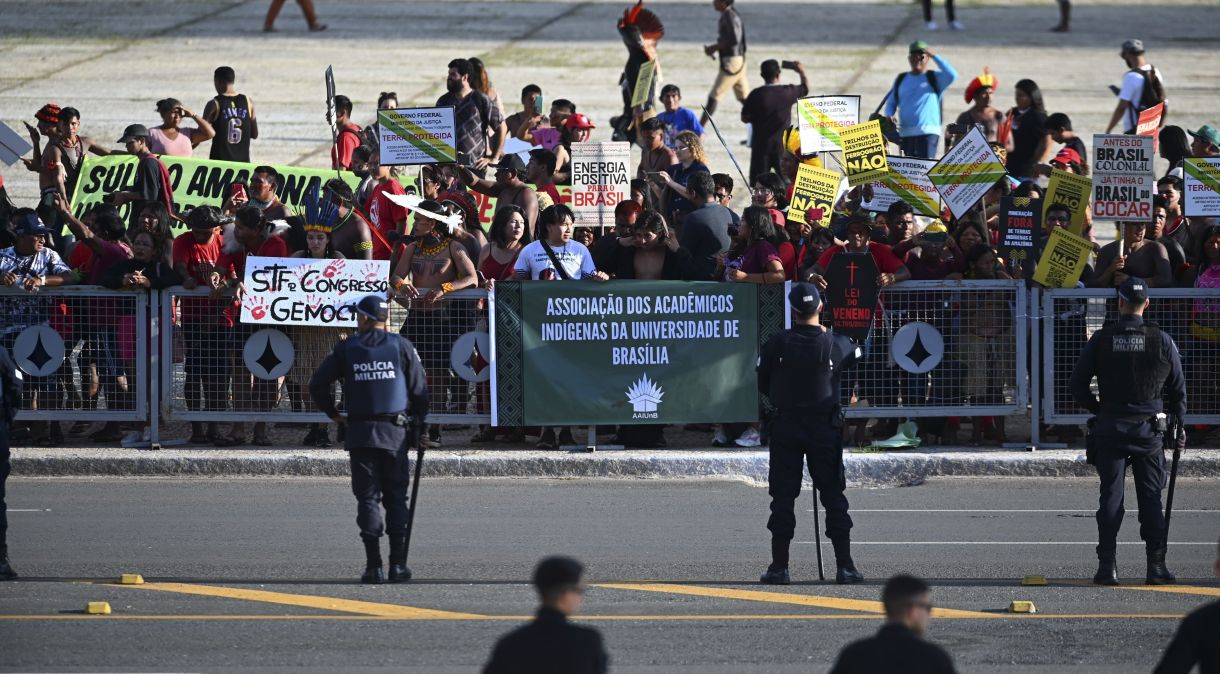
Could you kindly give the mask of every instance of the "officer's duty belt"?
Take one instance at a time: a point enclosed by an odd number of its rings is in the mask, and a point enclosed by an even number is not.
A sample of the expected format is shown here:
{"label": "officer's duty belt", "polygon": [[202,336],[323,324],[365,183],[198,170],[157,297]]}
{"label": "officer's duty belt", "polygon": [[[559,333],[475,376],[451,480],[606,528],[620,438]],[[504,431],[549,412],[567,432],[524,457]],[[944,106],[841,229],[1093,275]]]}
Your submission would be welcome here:
{"label": "officer's duty belt", "polygon": [[364,416],[357,416],[348,414],[348,420],[358,422],[386,422],[401,426],[406,426],[408,418],[405,414],[387,414]]}

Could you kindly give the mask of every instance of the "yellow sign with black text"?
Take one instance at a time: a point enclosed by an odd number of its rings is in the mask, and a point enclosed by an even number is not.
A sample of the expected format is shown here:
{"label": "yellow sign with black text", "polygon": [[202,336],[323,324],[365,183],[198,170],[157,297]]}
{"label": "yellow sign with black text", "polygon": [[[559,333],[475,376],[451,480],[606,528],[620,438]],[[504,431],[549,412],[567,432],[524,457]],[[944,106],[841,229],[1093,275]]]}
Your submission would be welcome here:
{"label": "yellow sign with black text", "polygon": [[842,129],[838,133],[843,147],[845,169],[850,186],[861,185],[884,177],[889,171],[886,155],[886,147],[879,121],[875,120]]}

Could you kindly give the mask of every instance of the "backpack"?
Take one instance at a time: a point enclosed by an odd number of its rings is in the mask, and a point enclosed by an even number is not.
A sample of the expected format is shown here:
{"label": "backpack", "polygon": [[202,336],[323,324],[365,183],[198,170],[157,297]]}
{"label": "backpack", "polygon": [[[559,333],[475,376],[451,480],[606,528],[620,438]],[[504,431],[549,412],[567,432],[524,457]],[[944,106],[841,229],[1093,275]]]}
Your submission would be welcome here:
{"label": "backpack", "polygon": [[[890,142],[900,143],[898,131],[890,119],[880,114],[881,109],[885,106],[886,101],[892,96],[895,102],[895,108],[899,106],[900,87],[905,78],[909,73],[905,71],[897,75],[891,89],[882,100],[869,118],[870,122],[877,119],[881,125],[883,134]],[[941,91],[933,71],[929,70],[924,73],[930,86],[937,97],[943,120],[943,100],[940,95]]]}
{"label": "backpack", "polygon": [[376,141],[369,132],[370,128],[359,128],[344,127],[339,129],[339,136],[341,137],[343,133],[350,133],[356,136],[358,142],[357,146],[366,145],[376,147]]}
{"label": "backpack", "polygon": [[1161,103],[1165,104],[1162,113],[1162,125],[1169,109],[1166,99],[1164,88],[1159,72],[1153,65],[1147,71],[1137,68],[1131,70],[1143,78],[1144,83],[1136,112],[1141,112]]}

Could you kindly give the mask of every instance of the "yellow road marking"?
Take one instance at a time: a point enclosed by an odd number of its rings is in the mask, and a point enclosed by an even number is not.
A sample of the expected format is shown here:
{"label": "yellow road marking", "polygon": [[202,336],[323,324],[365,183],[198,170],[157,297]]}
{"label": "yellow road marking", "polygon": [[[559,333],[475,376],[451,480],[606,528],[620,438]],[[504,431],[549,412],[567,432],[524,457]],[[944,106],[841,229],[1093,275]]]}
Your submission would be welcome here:
{"label": "yellow road marking", "polygon": [[[364,615],[154,615],[116,614],[105,616],[96,616],[81,614],[17,615],[0,615],[0,621],[27,620],[105,620],[254,621],[280,620],[389,621],[424,620],[445,621],[475,620],[518,621],[530,620],[534,616],[488,615],[472,615],[468,618],[459,617],[468,614],[452,613],[449,618],[444,616],[428,618]],[[573,618],[577,621],[738,621],[761,620],[767,621],[788,620],[878,620],[881,616],[870,614],[802,614],[780,615],[578,615]],[[1048,620],[1059,619],[1118,620],[1140,619],[1177,620],[1183,618],[1183,614],[1013,614],[996,612],[965,616],[950,616],[943,619],[966,619]]]}
{"label": "yellow road marking", "polygon": [[216,597],[294,606],[389,618],[434,620],[441,619],[483,619],[483,615],[426,609],[402,605],[369,602],[329,597],[294,594],[215,586],[174,583],[146,583],[142,585],[117,586],[127,588]]}
{"label": "yellow road marking", "polygon": [[[881,602],[833,597],[760,591],[669,584],[637,583],[609,583],[593,585],[596,587],[687,595],[808,606],[880,614],[884,614],[884,608]],[[933,617],[991,617],[991,614],[936,607],[933,612]]]}
{"label": "yellow road marking", "polygon": [[1158,586],[1121,586],[1115,586],[1119,589],[1123,589],[1147,591],[1180,594],[1220,597],[1220,587],[1194,586],[1180,585]]}

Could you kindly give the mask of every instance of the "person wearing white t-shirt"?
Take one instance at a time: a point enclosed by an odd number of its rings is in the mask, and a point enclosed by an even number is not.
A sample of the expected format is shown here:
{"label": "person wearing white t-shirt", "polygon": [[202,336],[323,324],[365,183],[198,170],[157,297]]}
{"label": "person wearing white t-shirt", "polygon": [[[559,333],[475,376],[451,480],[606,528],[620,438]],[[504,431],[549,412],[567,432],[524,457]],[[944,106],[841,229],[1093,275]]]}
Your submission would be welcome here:
{"label": "person wearing white t-shirt", "polygon": [[605,273],[597,271],[591,253],[584,244],[571,240],[574,226],[574,212],[564,204],[555,204],[543,210],[539,217],[539,226],[546,236],[527,245],[519,253],[513,274],[522,279],[537,280],[581,280],[588,279],[600,282],[606,281],[608,277]]}
{"label": "person wearing white t-shirt", "polygon": [[1121,88],[1118,93],[1119,100],[1105,132],[1110,133],[1122,121],[1124,133],[1134,133],[1139,121],[1139,115],[1142,109],[1141,103],[1144,99],[1145,83],[1159,82],[1163,93],[1164,81],[1160,71],[1146,60],[1144,46],[1141,40],[1133,39],[1124,42],[1120,54],[1129,69],[1124,75]]}

